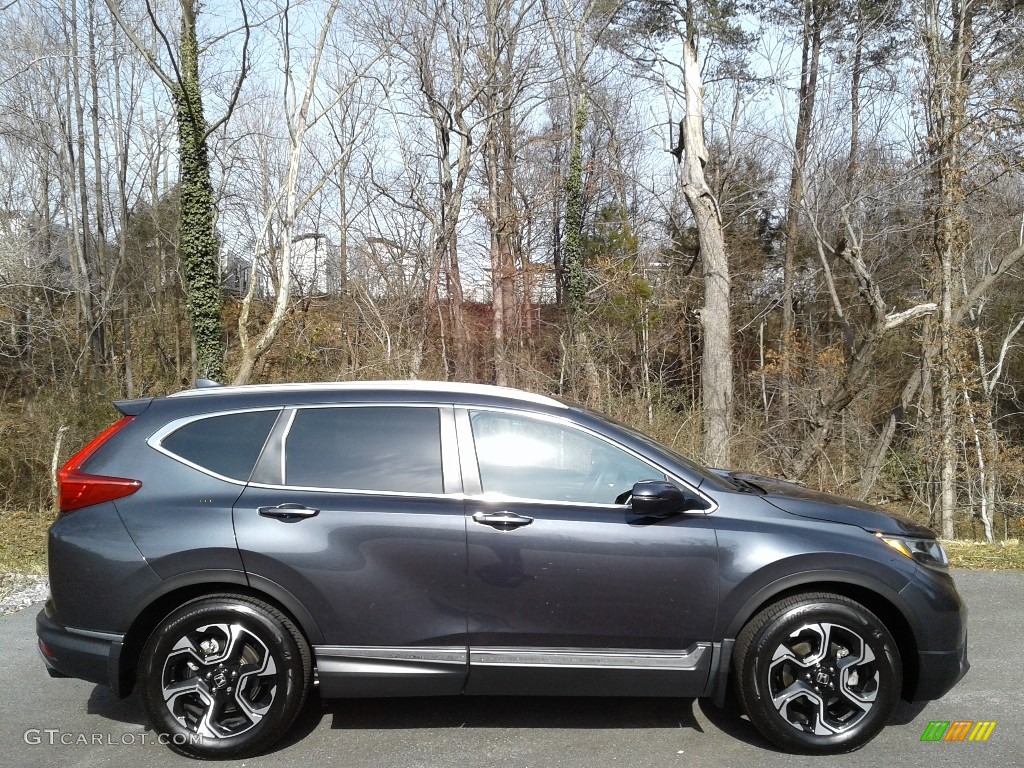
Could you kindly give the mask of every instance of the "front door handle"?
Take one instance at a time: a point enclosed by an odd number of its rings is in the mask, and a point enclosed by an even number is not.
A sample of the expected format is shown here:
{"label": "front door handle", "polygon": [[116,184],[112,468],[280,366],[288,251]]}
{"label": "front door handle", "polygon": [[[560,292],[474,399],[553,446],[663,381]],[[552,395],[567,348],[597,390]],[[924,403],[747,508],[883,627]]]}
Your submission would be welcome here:
{"label": "front door handle", "polygon": [[533,518],[506,511],[490,513],[479,511],[473,514],[473,520],[479,524],[488,525],[503,530],[509,530],[527,525],[533,522]]}
{"label": "front door handle", "polygon": [[273,518],[288,522],[316,516],[320,510],[293,503],[284,503],[275,507],[259,507],[258,512],[261,516]]}

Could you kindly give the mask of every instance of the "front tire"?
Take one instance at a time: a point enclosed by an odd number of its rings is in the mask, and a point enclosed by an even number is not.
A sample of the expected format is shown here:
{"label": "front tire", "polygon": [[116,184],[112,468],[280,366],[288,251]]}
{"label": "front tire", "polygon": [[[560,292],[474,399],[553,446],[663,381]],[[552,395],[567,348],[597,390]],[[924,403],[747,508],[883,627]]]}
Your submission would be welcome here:
{"label": "front tire", "polygon": [[138,668],[138,685],[144,709],[153,727],[171,749],[186,756],[204,759],[248,758],[268,748],[287,731],[300,711],[312,683],[310,647],[292,622],[277,609],[257,599],[236,595],[215,595],[188,602],[166,617],[151,634],[142,651]]}
{"label": "front tire", "polygon": [[902,685],[902,665],[894,638],[878,618],[859,603],[834,593],[815,593],[788,598],[770,606],[753,618],[738,635],[733,660],[733,673],[737,694],[750,720],[767,739],[787,751],[814,754],[833,754],[856,750],[872,739],[888,722],[898,702]]}

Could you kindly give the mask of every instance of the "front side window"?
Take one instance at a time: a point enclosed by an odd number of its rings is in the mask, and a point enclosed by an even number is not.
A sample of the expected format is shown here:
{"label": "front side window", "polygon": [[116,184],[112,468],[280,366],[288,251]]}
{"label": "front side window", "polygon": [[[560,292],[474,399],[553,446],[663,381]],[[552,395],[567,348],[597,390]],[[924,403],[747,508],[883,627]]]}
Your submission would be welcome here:
{"label": "front side window", "polygon": [[478,411],[470,415],[483,492],[489,496],[586,503],[613,504],[639,480],[666,480],[664,473],[622,449],[592,435],[565,425],[500,412]]}
{"label": "front side window", "polygon": [[301,487],[409,493],[443,493],[439,411],[434,407],[388,407],[301,408],[296,413],[285,443],[285,485]]}

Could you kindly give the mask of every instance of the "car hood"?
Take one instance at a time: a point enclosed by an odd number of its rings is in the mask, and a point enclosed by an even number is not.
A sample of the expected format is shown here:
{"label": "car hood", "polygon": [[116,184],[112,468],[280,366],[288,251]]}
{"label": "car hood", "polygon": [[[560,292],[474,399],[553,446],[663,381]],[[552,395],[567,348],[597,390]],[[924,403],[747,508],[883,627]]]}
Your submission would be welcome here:
{"label": "car hood", "polygon": [[876,506],[860,501],[809,489],[799,484],[778,479],[739,472],[722,472],[725,476],[763,491],[765,500],[774,506],[790,514],[812,519],[857,526],[869,531],[922,538],[936,538],[930,529],[900,516],[892,514]]}

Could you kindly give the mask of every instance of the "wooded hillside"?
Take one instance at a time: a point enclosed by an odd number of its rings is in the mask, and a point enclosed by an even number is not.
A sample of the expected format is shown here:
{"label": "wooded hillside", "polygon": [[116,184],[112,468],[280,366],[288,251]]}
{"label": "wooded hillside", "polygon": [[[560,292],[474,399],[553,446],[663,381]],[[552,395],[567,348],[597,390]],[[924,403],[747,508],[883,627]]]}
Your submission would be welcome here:
{"label": "wooded hillside", "polygon": [[1008,0],[781,0],[749,5],[731,0],[217,0],[13,0],[0,13],[0,509],[47,509],[52,505],[51,469],[115,417],[109,401],[177,391],[203,375],[228,382],[420,378],[488,382],[559,394],[625,420],[700,461],[786,477],[909,512],[949,537],[1009,539],[1024,534],[1024,126],[1024,8]]}

